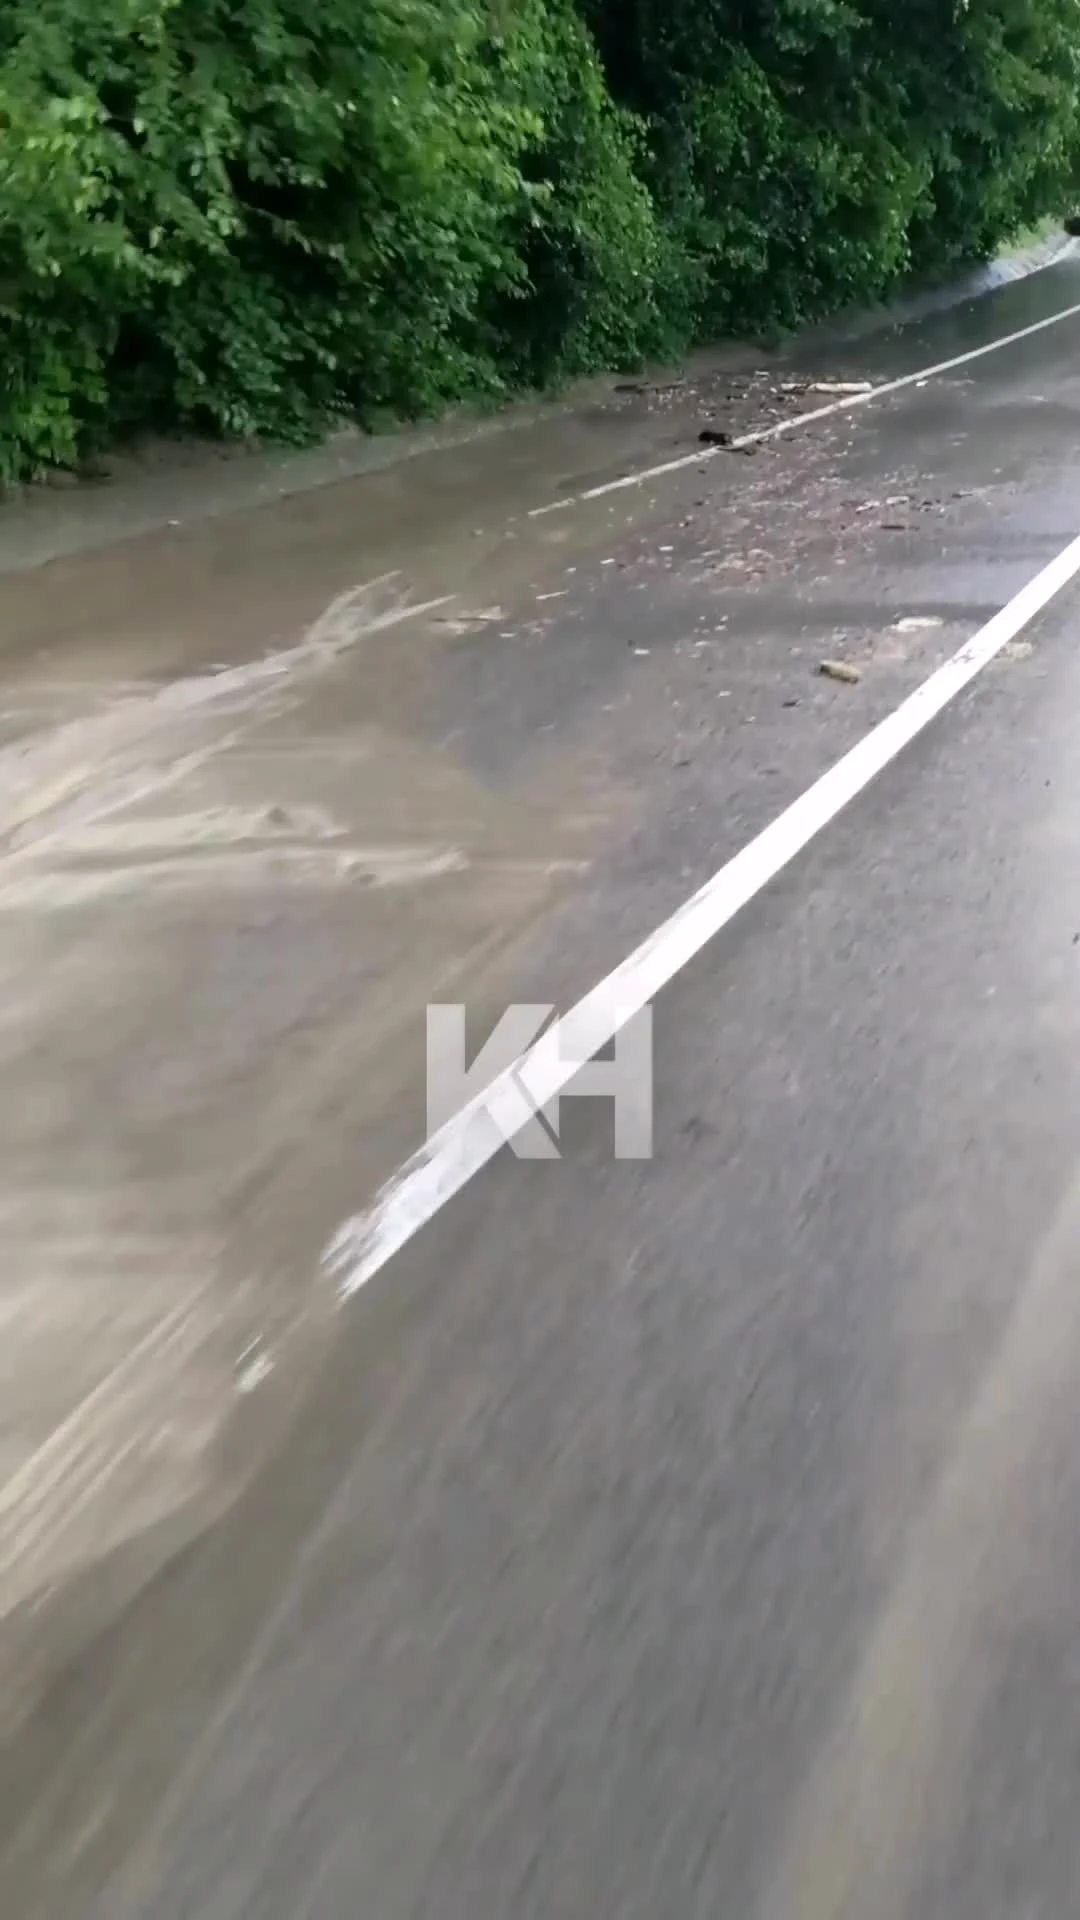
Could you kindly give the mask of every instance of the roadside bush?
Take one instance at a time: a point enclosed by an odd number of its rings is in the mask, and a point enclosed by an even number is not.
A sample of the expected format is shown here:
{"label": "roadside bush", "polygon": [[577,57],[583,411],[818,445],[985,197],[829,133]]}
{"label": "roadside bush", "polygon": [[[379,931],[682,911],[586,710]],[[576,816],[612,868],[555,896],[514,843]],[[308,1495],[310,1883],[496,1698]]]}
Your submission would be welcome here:
{"label": "roadside bush", "polygon": [[520,274],[504,238],[508,212],[522,196],[517,159],[534,130],[519,100],[503,94],[479,8],[433,0],[244,0],[35,0],[15,5],[0,94],[0,308],[12,408],[21,408],[23,446],[49,458],[92,432],[136,421],[295,437],[336,411],[379,406],[418,411],[494,376],[472,327],[481,292]]}
{"label": "roadside bush", "polygon": [[638,0],[629,16],[621,0],[582,0],[615,96],[649,123],[653,186],[661,214],[700,268],[706,291],[698,322],[703,334],[792,324],[886,292],[903,277],[985,257],[1020,228],[1069,205],[1078,172],[1079,0],[977,0],[815,0]]}
{"label": "roadside bush", "polygon": [[904,274],[986,254],[1011,230],[1070,204],[1076,183],[1079,0],[885,0],[605,0],[4,0],[0,20],[0,479],[18,478],[138,428],[304,439],[341,416],[368,422],[678,352],[716,334],[784,326],[887,290]]}
{"label": "roadside bush", "polygon": [[643,175],[644,139],[640,121],[612,105],[593,43],[571,5],[526,3],[518,8],[519,31],[531,54],[524,87],[535,130],[520,158],[527,194],[510,232],[520,276],[494,317],[499,355],[512,381],[529,385],[682,350],[692,334],[671,268],[670,253]]}
{"label": "roadside bush", "polygon": [[7,377],[0,417],[0,467],[7,478],[43,462],[71,459],[95,439],[138,425],[180,426],[232,435],[306,436],[336,415],[421,414],[450,401],[640,353],[664,336],[653,288],[661,250],[647,190],[635,173],[635,128],[608,100],[596,56],[575,12],[528,0],[499,16],[477,0],[152,0],[10,0],[0,46],[0,335]]}

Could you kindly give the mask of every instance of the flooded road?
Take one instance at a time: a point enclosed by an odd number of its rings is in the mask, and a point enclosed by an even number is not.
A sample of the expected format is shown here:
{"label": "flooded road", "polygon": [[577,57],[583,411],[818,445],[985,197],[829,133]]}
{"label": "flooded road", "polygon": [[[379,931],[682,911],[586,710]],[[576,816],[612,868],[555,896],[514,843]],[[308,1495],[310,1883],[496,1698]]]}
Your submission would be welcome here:
{"label": "flooded road", "polygon": [[425,1008],[464,1001],[478,1043],[512,1001],[572,1006],[679,912],[954,657],[1078,535],[1080,267],[1067,261],[982,299],[893,329],[728,360],[678,383],[625,382],[589,406],[262,503],[145,526],[0,576],[0,1055],[0,1323],[0,1894],[19,1920],[301,1920],[748,1914],[766,1920],[1010,1920],[1068,1912],[1080,1869],[1071,1817],[1080,1512],[1070,1427],[1080,1364],[1073,1281],[1079,1120],[1075,587],[1065,575],[934,718],[753,886],[711,939],[685,943],[654,997],[655,1158],[617,1161],[606,1103],[563,1100],[559,1159],[492,1151],[425,1196],[360,1286],[327,1250],[370,1221],[425,1137]]}

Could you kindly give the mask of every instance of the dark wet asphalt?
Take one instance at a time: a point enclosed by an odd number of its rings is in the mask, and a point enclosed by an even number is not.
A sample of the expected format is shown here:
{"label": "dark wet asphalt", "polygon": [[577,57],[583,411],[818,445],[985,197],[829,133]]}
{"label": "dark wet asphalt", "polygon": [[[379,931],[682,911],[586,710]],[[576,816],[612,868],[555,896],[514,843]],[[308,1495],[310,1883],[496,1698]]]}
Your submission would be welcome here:
{"label": "dark wet asphalt", "polygon": [[[608,1114],[571,1101],[558,1165],[498,1161],[342,1317],[338,1344],[294,1426],[232,1509],[63,1674],[1,1765],[0,1894],[19,1920],[428,1920],[714,1920],[1061,1920],[1080,1892],[1080,1486],[1075,1435],[1080,1389],[1080,807],[1077,802],[1080,592],[1071,590],[665,994],[656,1011],[657,1159],[646,1167],[613,1162]],[[459,654],[439,693],[469,761],[496,787],[510,776],[494,735],[558,733],[558,752],[643,796],[632,830],[514,963],[514,988],[563,1001],[593,980],[1067,542],[1080,527],[1078,322],[846,421],[805,450],[801,492],[763,458],[737,551],[773,555],[718,585],[693,473],[603,554],[622,572],[512,663]],[[1080,298],[1077,273],[1058,269],[983,306],[844,353],[844,371],[918,364]],[[840,649],[863,666],[857,688],[818,682],[815,659]],[[942,621],[901,641],[894,622],[913,613]],[[713,647],[719,599],[735,638]]]}

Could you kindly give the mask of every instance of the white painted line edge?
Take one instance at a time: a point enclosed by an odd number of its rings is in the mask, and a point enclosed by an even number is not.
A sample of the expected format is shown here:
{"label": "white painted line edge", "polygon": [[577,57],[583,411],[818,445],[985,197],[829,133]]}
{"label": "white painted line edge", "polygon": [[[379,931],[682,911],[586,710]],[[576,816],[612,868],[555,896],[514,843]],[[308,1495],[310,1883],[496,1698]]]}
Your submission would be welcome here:
{"label": "white painted line edge", "polygon": [[694,452],[627,474],[532,510],[527,517],[535,519],[638,486],[688,468],[701,465],[723,453],[765,443],[836,414],[852,410],[943,375],[1038,334],[1069,319],[1080,316],[1080,302],[973,349],[798,414],[734,438],[728,447],[698,446]]}
{"label": "white painted line edge", "polygon": [[[361,1289],[496,1155],[522,1123],[522,1085],[540,1109],[568,1087],[586,1060],[602,1049],[911,742],[1080,572],[1079,535],[943,665],[705,883],[693,896],[480,1094],[456,1113],[381,1189],[370,1207],[346,1223],[327,1247],[322,1258],[345,1300]],[[491,1118],[505,1103],[505,1127]]]}

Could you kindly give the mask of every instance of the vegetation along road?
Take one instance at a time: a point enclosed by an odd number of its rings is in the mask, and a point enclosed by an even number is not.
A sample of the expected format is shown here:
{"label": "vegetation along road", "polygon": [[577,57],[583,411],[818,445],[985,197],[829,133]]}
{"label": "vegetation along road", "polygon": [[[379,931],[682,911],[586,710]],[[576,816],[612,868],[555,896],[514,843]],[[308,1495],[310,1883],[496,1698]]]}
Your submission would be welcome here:
{"label": "vegetation along road", "polygon": [[[1080,262],[1059,234],[1036,272],[982,271],[1011,238],[1074,204],[1078,25],[1076,0],[639,2],[557,0],[11,0],[0,23],[0,461],[11,488],[0,531],[0,1913],[28,1920],[1060,1920],[1078,1910],[1080,811]],[[472,1049],[517,1005],[559,1016],[472,1107],[432,1083],[428,1010],[463,1007]],[[617,1107],[596,1092],[652,1022]]]}

